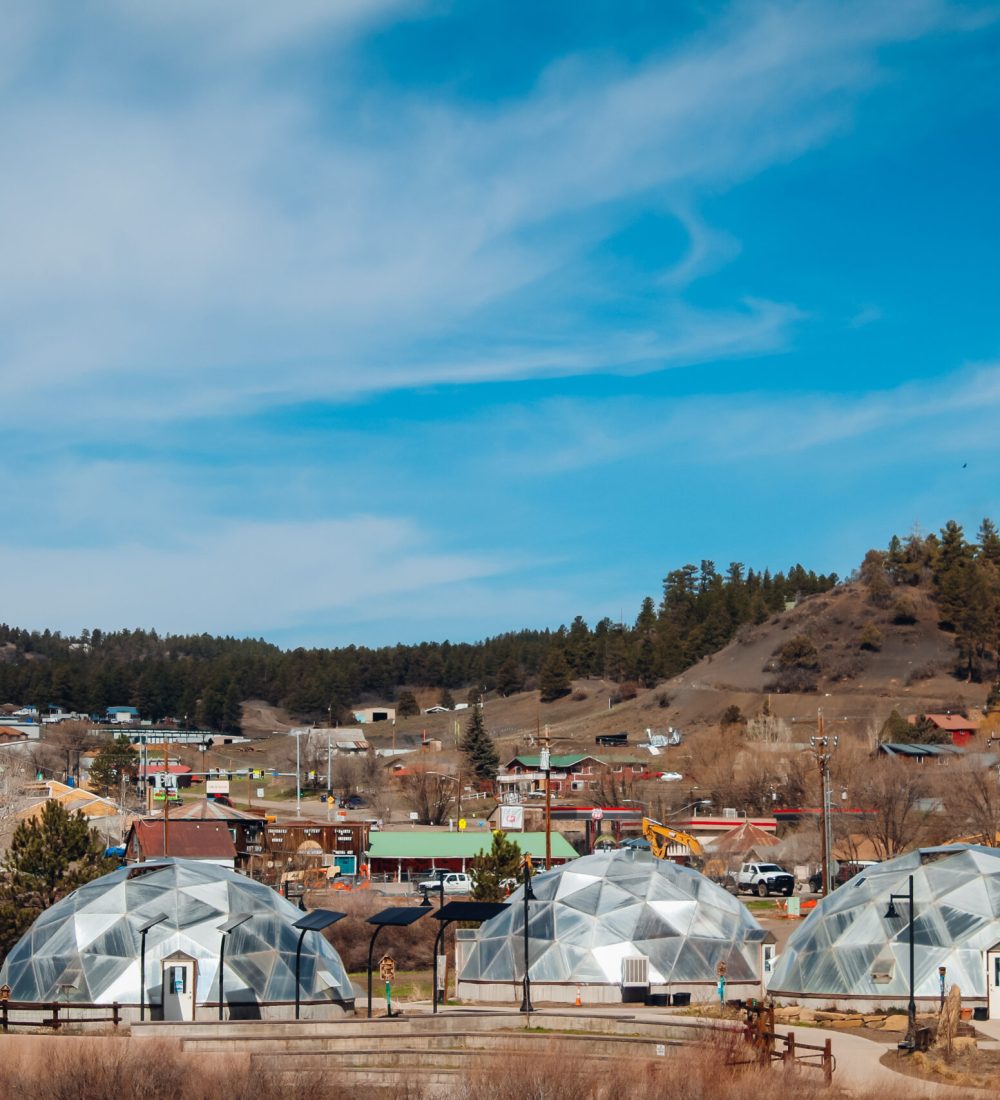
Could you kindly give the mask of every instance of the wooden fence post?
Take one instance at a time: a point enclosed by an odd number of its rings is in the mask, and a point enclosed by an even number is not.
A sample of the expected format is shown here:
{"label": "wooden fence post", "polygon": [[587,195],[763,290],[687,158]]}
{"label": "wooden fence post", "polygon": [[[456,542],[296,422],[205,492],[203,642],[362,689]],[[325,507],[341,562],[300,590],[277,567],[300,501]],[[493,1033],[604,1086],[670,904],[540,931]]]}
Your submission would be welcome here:
{"label": "wooden fence post", "polygon": [[832,1039],[827,1038],[824,1045],[823,1060],[824,1081],[828,1085],[832,1084],[833,1065],[832,1046]]}
{"label": "wooden fence post", "polygon": [[786,1048],[783,1057],[783,1061],[787,1063],[794,1063],[796,1055],[796,1045],[794,1032],[789,1032],[785,1038]]}

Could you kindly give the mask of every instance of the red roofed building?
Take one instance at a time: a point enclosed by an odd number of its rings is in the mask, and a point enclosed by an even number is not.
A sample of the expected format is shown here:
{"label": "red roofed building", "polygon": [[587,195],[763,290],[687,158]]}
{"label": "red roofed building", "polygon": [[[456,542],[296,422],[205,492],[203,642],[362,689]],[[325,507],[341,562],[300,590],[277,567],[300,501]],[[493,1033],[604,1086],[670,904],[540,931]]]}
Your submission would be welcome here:
{"label": "red roofed building", "polygon": [[958,747],[963,747],[967,745],[978,729],[981,718],[974,713],[972,717],[968,718],[960,714],[948,714],[909,715],[907,721],[915,727],[923,718],[937,729],[950,735],[953,744]]}
{"label": "red roofed building", "polygon": [[233,837],[228,827],[221,822],[182,820],[136,820],[130,828],[126,841],[126,861],[136,863],[165,856],[203,861],[230,868],[235,866],[236,852]]}

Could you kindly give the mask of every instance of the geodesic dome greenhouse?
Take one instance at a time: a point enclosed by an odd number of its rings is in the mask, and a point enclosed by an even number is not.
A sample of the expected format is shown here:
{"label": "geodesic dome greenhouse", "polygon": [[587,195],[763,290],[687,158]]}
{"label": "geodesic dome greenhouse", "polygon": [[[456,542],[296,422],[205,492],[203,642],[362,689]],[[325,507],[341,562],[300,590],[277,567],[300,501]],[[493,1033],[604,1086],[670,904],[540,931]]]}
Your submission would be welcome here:
{"label": "geodesic dome greenhouse", "polygon": [[[764,931],[740,901],[694,869],[639,853],[616,851],[585,856],[531,879],[535,899],[528,902],[529,975],[536,995],[545,1000],[573,1000],[576,986],[585,987],[587,1000],[621,1001],[622,959],[647,957],[649,986],[714,995],[719,964],[725,964],[727,984],[735,987],[733,996],[760,993]],[[503,1000],[518,996],[524,970],[524,886],[510,895],[508,909],[473,932],[459,934],[459,996],[474,999]]]}
{"label": "geodesic dome greenhouse", "polygon": [[[972,845],[957,845],[917,850],[868,868],[832,892],[791,936],[769,982],[769,993],[782,1000],[814,1000],[862,1008],[866,1005],[905,1004],[909,995],[909,875],[913,876],[915,919],[913,923],[915,997],[936,1004],[940,995],[940,966],[944,966],[946,986],[957,984],[965,1000],[987,999],[987,953],[1000,942],[1000,850]],[[888,915],[890,894],[896,895],[893,904],[896,916]]]}
{"label": "geodesic dome greenhouse", "polygon": [[[161,998],[161,961],[179,951],[197,960],[196,1005],[218,1004],[221,926],[236,916],[250,916],[226,935],[222,998],[230,1008],[286,1004],[295,1001],[295,958],[300,932],[291,925],[304,914],[270,888],[225,868],[194,860],[166,859],[124,867],[86,884],[43,912],[7,957],[0,974],[0,983],[10,986],[12,1001],[140,1004],[140,928],[161,915],[164,919],[148,928],[145,939],[145,1004],[155,1006]],[[338,954],[319,933],[309,932],[303,941],[300,969],[300,997],[304,1004],[319,1002],[353,1010],[354,992]]]}

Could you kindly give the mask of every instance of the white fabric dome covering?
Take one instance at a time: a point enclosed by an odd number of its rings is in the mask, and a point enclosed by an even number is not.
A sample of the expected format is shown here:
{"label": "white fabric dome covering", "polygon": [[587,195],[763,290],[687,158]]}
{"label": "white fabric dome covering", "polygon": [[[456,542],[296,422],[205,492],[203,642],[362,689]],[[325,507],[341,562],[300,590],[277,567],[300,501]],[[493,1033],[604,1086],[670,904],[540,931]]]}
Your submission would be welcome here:
{"label": "white fabric dome covering", "polygon": [[[161,998],[161,960],[179,951],[197,960],[196,1004],[218,1004],[221,926],[232,917],[249,913],[249,918],[226,936],[223,997],[230,1010],[240,1005],[255,1009],[268,1004],[286,1004],[295,1000],[295,956],[300,932],[291,925],[303,914],[272,889],[225,868],[194,860],[166,859],[124,867],[86,884],[43,912],[6,958],[0,976],[0,984],[10,985],[12,1001],[140,1004],[140,928],[159,915],[165,917],[146,932],[146,1005],[157,1005]],[[352,1011],[355,995],[339,956],[319,932],[307,932],[303,941],[300,971],[300,996],[303,1003],[330,1003]]]}
{"label": "white fabric dome covering", "polygon": [[[677,987],[716,986],[718,964],[725,963],[727,983],[759,985],[761,978],[761,946],[766,934],[739,900],[692,868],[634,853],[619,851],[585,856],[531,879],[535,900],[529,900],[529,973],[532,983],[620,987],[624,957],[648,957],[650,985]],[[472,983],[492,986],[492,997],[504,983],[510,986],[523,979],[524,907],[522,886],[511,895],[509,909],[479,927],[461,946],[460,995],[477,996]],[[551,998],[561,999],[553,988],[546,989]]]}
{"label": "white fabric dome covering", "polygon": [[[782,1000],[814,999],[850,1006],[852,999],[873,1005],[904,1005],[909,995],[909,875],[914,878],[914,988],[916,998],[937,1003],[940,993],[939,966],[945,966],[947,987],[957,983],[964,999],[985,1001],[987,994],[986,952],[1000,942],[1000,850],[966,844],[917,850],[868,868],[831,893],[791,936],[769,982],[769,993]],[[890,894],[894,894],[895,917],[887,916]]]}

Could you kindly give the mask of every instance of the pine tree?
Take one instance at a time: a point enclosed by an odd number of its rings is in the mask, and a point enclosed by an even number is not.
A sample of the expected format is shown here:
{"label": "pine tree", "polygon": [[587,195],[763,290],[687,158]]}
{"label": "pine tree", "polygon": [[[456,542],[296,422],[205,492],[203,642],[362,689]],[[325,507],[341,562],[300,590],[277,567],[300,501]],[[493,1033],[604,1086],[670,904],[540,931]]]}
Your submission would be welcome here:
{"label": "pine tree", "polygon": [[18,825],[0,870],[0,955],[5,957],[36,918],[46,909],[79,886],[114,869],[116,862],[104,856],[105,844],[80,812],[71,815],[58,801],[49,800],[43,806],[40,816],[23,821]]}
{"label": "pine tree", "polygon": [[119,790],[123,780],[134,781],[137,773],[138,755],[127,735],[121,734],[112,741],[106,742],[97,754],[89,771],[89,781],[91,786],[104,796]]}
{"label": "pine tree", "polygon": [[474,883],[472,897],[474,901],[493,902],[502,902],[508,892],[507,886],[511,880],[519,880],[522,854],[516,842],[508,838],[502,830],[495,830],[492,835],[492,845],[489,851],[477,855],[472,862],[471,873]]}
{"label": "pine tree", "polygon": [[478,705],[471,709],[470,718],[460,745],[461,750],[468,758],[473,771],[479,780],[494,780],[499,766],[499,754],[483,723],[482,710]]}
{"label": "pine tree", "polygon": [[549,702],[568,694],[571,689],[570,669],[562,650],[555,646],[550,651],[545,660],[540,673],[540,696],[542,702]]}
{"label": "pine tree", "polygon": [[412,691],[404,690],[399,693],[396,702],[396,711],[397,717],[401,718],[417,716],[420,714],[420,708],[415,696]]}
{"label": "pine tree", "polygon": [[506,697],[512,694],[523,690],[524,682],[524,672],[515,658],[507,658],[499,668],[496,674],[496,691],[502,697]]}

